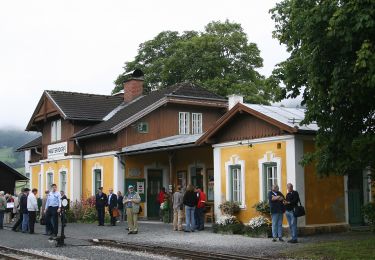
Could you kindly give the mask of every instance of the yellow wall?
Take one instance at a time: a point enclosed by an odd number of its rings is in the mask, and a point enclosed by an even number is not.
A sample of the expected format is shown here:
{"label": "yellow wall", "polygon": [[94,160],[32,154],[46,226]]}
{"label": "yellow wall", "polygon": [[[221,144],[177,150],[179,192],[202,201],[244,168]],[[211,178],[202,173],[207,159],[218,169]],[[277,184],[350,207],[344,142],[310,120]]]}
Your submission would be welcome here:
{"label": "yellow wall", "polygon": [[[239,156],[239,160],[245,160],[245,198],[246,208],[240,211],[238,216],[241,221],[248,222],[253,217],[260,215],[252,207],[254,204],[260,201],[259,195],[260,191],[259,182],[259,177],[258,160],[263,158],[267,152],[272,152],[275,156],[281,158],[281,185],[280,190],[284,195],[286,191],[286,145],[285,141],[280,141],[276,142],[253,144],[252,148],[246,145],[230,147],[225,147],[221,149],[221,181],[222,201],[225,201],[226,195],[226,174],[225,163],[230,160],[233,155]],[[277,143],[281,143],[281,149],[277,148]]]}
{"label": "yellow wall", "polygon": [[39,184],[38,179],[41,167],[40,165],[34,165],[30,167],[31,169],[31,175],[32,187],[30,187],[31,189],[36,188],[38,189],[38,197],[41,193],[43,196],[44,192],[39,189],[42,188],[38,186]]}
{"label": "yellow wall", "polygon": [[[43,177],[43,181],[42,179],[44,189],[50,189],[50,187],[47,187],[47,177],[46,177],[48,172],[53,172],[53,177],[54,175],[53,181],[57,186],[57,190],[60,191],[60,178],[59,174],[62,169],[66,170],[67,174],[66,182],[66,194],[69,199],[70,197],[70,180],[71,176],[70,167],[70,160],[60,160],[62,161],[57,161],[45,163],[43,163],[43,168],[44,172]],[[44,190],[43,193],[44,195]]]}
{"label": "yellow wall", "polygon": [[[114,178],[114,156],[106,156],[102,157],[84,159],[82,165],[83,170],[82,179],[82,194],[85,199],[91,196],[97,192],[93,190],[93,169],[96,167],[103,167],[103,191],[108,194],[109,188],[113,188],[114,182],[113,184]],[[113,191],[116,192],[118,191]]]}
{"label": "yellow wall", "polygon": [[[340,223],[345,222],[345,205],[344,182],[344,177],[340,176],[334,176],[319,178],[316,174],[314,165],[310,164],[305,167],[305,195],[306,225],[317,224]],[[311,141],[304,141],[304,153],[310,152],[314,152],[314,143]]]}

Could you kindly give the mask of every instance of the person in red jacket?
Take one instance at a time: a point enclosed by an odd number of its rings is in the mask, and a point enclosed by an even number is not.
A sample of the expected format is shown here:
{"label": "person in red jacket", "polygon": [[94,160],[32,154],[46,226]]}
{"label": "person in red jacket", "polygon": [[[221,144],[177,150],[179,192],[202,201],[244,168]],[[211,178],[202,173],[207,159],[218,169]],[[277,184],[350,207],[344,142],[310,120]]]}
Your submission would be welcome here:
{"label": "person in red jacket", "polygon": [[196,229],[200,231],[203,230],[204,230],[204,217],[206,198],[206,194],[199,188],[196,189],[198,199],[198,203],[195,212],[195,217]]}
{"label": "person in red jacket", "polygon": [[162,187],[160,192],[159,193],[157,197],[157,201],[159,204],[159,216],[161,221],[163,221],[163,219],[162,212],[163,212],[161,208],[161,204],[164,202],[166,193],[165,188],[166,187]]}

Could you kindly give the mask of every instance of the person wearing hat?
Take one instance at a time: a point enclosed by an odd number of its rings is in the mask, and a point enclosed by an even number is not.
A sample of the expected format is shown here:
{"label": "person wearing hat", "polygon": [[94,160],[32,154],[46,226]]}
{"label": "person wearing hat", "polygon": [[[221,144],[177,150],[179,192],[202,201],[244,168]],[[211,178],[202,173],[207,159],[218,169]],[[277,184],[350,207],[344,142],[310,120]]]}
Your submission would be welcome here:
{"label": "person wearing hat", "polygon": [[98,226],[104,226],[105,207],[107,203],[107,196],[103,191],[103,187],[100,187],[97,192],[96,197],[95,204],[98,215]]}
{"label": "person wearing hat", "polygon": [[134,186],[133,185],[129,185],[128,187],[128,191],[125,195],[123,201],[125,208],[126,206],[126,211],[128,223],[129,230],[128,234],[137,234],[138,232],[138,217],[140,206],[141,199],[138,193],[134,190]]}

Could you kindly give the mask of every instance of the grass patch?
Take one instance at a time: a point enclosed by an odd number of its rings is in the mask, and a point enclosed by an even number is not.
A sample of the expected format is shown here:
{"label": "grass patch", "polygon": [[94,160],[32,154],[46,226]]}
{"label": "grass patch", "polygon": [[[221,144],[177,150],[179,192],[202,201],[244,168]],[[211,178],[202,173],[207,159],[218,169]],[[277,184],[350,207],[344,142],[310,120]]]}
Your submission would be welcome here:
{"label": "grass patch", "polygon": [[13,151],[13,148],[9,147],[2,147],[4,148],[0,148],[0,161],[2,161],[6,163],[14,163],[18,160],[14,157]]}
{"label": "grass patch", "polygon": [[329,260],[333,259],[337,260],[356,259],[375,259],[375,236],[373,237],[364,239],[346,240],[337,241],[329,242],[320,242],[312,244],[308,244],[283,254],[285,256],[290,258],[299,259],[318,259]]}

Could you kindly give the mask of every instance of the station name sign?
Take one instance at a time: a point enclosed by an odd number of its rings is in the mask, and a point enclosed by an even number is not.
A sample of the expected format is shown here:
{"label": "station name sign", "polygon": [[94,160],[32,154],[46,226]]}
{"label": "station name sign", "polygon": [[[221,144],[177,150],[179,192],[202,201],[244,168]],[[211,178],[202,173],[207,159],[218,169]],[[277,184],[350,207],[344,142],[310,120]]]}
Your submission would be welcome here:
{"label": "station name sign", "polygon": [[60,143],[48,145],[47,149],[48,151],[48,158],[53,158],[57,157],[64,156],[65,153],[67,153],[67,142],[64,142]]}

